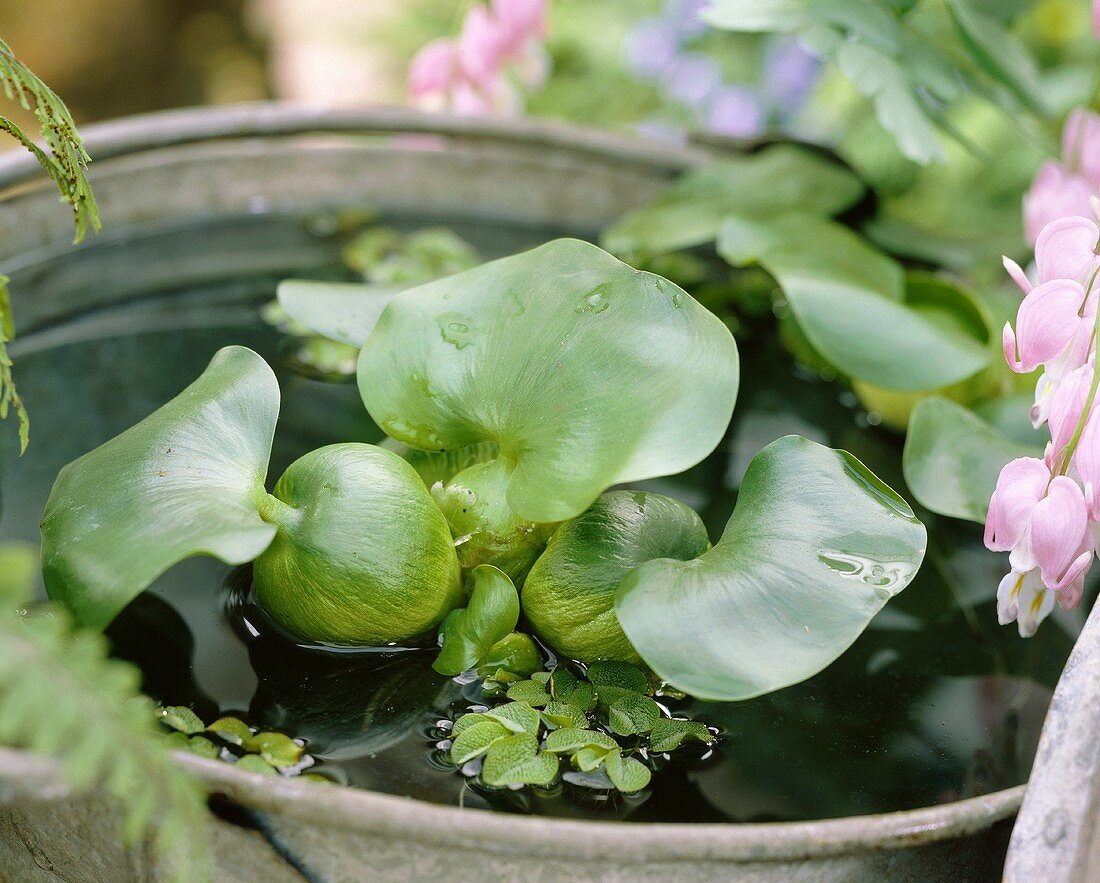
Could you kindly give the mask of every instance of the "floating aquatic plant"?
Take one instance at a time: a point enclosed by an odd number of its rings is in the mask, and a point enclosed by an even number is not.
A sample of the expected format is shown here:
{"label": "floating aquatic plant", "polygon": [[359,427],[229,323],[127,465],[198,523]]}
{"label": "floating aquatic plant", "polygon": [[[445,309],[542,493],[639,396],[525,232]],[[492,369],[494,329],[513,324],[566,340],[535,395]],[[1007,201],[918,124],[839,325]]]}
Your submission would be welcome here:
{"label": "floating aquatic plant", "polygon": [[[743,483],[736,512],[714,548],[694,512],[660,495],[608,489],[688,469],[720,443],[733,411],[740,370],[736,344],[723,322],[662,276],[637,271],[587,242],[561,240],[395,294],[381,310],[348,307],[356,298],[376,305],[374,289],[334,289],[311,301],[288,287],[298,322],[323,332],[353,314],[362,343],[357,372],[360,395],[390,447],[336,444],[302,456],[268,492],[264,483],[280,403],[276,377],[258,355],[238,346],[221,351],[193,386],[145,420],[62,470],[43,519],[43,569],[48,591],[87,624],[102,627],[170,565],[192,555],[209,554],[235,565],[252,560],[256,601],[287,631],[312,643],[371,646],[443,636],[437,670],[451,674],[483,665],[516,628],[521,611],[537,636],[573,659],[640,663],[680,690],[708,699],[743,699],[797,682],[819,671],[851,644],[882,605],[910,581],[923,556],[926,533],[906,504],[853,457],[796,437],[781,438],[756,456]],[[621,728],[637,727],[650,708],[636,703],[611,715]]]}

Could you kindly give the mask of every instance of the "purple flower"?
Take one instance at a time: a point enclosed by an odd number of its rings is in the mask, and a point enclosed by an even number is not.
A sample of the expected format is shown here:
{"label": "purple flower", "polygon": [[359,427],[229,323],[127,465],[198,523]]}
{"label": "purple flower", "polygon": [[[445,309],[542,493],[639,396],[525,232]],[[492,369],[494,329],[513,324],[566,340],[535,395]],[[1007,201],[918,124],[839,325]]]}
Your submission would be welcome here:
{"label": "purple flower", "polygon": [[763,113],[758,96],[749,88],[741,86],[725,86],[717,93],[708,111],[707,126],[712,132],[733,137],[749,137],[760,133],[763,126]]}
{"label": "purple flower", "polygon": [[701,36],[709,27],[706,22],[701,19],[700,14],[708,5],[708,0],[669,0],[664,9],[662,17],[679,37],[680,41],[686,42]]}
{"label": "purple flower", "polygon": [[720,87],[722,83],[721,73],[715,60],[705,55],[691,53],[682,55],[674,60],[661,78],[661,86],[670,97],[690,107],[698,107],[707,103]]}
{"label": "purple flower", "polygon": [[634,25],[628,32],[624,41],[624,53],[627,65],[634,74],[645,79],[656,79],[672,64],[679,51],[679,42],[675,31],[665,22],[659,19],[645,19]]}
{"label": "purple flower", "polygon": [[817,79],[820,63],[793,39],[784,39],[774,44],[766,57],[764,65],[762,90],[782,118],[788,115],[802,105]]}

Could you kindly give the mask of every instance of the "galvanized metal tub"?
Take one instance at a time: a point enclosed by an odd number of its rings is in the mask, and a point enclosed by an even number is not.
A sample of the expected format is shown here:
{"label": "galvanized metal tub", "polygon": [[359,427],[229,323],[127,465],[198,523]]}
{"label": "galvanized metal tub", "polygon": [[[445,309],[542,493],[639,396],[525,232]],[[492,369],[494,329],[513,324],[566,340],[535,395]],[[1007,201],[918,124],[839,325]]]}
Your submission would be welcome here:
{"label": "galvanized metal tub", "polygon": [[[94,127],[88,131],[93,180],[108,228],[77,266],[71,259],[69,218],[31,160],[15,154],[0,157],[0,268],[21,285],[49,295],[17,299],[18,320],[23,338],[57,333],[65,317],[123,302],[137,290],[126,277],[88,284],[95,253],[110,251],[117,230],[170,229],[197,217],[209,222],[263,212],[320,212],[371,204],[391,216],[453,217],[475,226],[482,219],[517,249],[557,234],[591,235],[610,220],[651,198],[679,171],[710,156],[712,148],[670,149],[551,123],[476,121],[422,116],[399,110],[330,113],[271,104],[215,110],[173,112]],[[464,811],[393,796],[256,776],[225,765],[182,754],[178,757],[230,810],[215,822],[218,880],[506,879],[763,880],[978,880],[998,877],[1013,817],[1021,802],[1024,787],[921,810],[802,823],[677,825],[585,822]],[[112,838],[109,806],[100,795],[71,795],[52,763],[18,752],[0,751],[0,880],[159,880],[164,872],[149,850],[126,851]],[[270,249],[242,249],[230,224],[222,237],[211,239],[201,255],[150,253],[140,288],[227,273],[310,265],[316,247],[308,236],[270,243]]]}

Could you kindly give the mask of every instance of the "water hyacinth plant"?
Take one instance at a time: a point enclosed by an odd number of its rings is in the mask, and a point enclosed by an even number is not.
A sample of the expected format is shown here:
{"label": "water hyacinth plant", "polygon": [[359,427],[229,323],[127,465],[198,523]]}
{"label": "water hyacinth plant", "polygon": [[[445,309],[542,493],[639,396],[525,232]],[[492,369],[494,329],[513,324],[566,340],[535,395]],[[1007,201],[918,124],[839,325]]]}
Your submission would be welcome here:
{"label": "water hyacinth plant", "polygon": [[57,478],[42,524],[43,572],[49,594],[88,626],[104,627],[159,574],[186,557],[205,554],[235,565],[252,562],[255,600],[269,616],[298,639],[320,646],[362,647],[442,639],[436,670],[452,675],[484,664],[521,627],[564,656],[586,663],[608,660],[640,664],[678,689],[702,699],[743,699],[784,687],[820,671],[853,642],[880,608],[912,579],[925,553],[925,530],[906,503],[852,456],[791,435],[772,443],[752,460],[726,532],[713,547],[697,515],[684,505],[654,493],[613,488],[685,470],[706,457],[722,440],[734,408],[741,369],[735,341],[723,323],[680,287],[656,274],[635,270],[592,244],[560,240],[405,290],[334,284],[313,300],[292,284],[281,291],[288,315],[313,330],[360,346],[356,378],[364,406],[387,437],[380,445],[338,443],[304,455],[267,491],[266,472],[279,412],[279,386],[262,358],[241,346],[223,349],[191,387],[142,422],[66,467]]}

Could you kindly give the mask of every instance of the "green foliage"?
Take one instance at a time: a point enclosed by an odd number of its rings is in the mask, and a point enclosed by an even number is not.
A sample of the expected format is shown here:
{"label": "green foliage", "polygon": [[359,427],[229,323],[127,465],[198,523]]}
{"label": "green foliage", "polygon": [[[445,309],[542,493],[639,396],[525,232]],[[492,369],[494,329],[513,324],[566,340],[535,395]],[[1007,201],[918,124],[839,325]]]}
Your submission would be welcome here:
{"label": "green foliage", "polygon": [[7,352],[7,345],[16,336],[8,286],[9,278],[0,274],[0,421],[5,419],[12,408],[18,417],[21,454],[28,446],[30,422],[28,413],[15,387],[12,375],[12,361]]}
{"label": "green foliage", "polygon": [[614,608],[625,633],[647,664],[672,685],[700,699],[743,700],[799,682],[826,667],[854,641],[881,607],[912,580],[924,556],[927,533],[905,502],[848,453],[835,451],[790,435],[771,444],[753,458],[740,487],[737,506],[718,545],[693,562],[657,560],[642,564],[627,575],[617,591]]}
{"label": "green foliage", "polygon": [[50,598],[66,606],[81,625],[101,629],[160,574],[182,559],[203,553],[237,565],[252,560],[269,545],[277,529],[262,519],[257,508],[264,496],[264,482],[279,406],[279,388],[274,374],[259,356],[241,346],[220,350],[204,374],[178,396],[137,425],[63,468],[48,499],[42,526],[43,575]]}
{"label": "green foliage", "polygon": [[929,390],[966,379],[992,363],[993,355],[984,317],[974,298],[955,284],[922,274],[906,278],[899,264],[838,223],[811,215],[790,214],[767,219],[752,219],[729,215],[721,225],[718,252],[734,266],[757,262],[776,279],[802,332],[816,353],[849,377],[893,390]]}
{"label": "green foliage", "polygon": [[73,629],[65,612],[59,609],[20,611],[28,602],[35,559],[31,551],[6,546],[0,549],[0,743],[58,757],[64,764],[71,784],[80,790],[99,785],[117,801],[123,813],[122,836],[132,846],[149,837],[172,869],[173,878],[184,882],[209,878],[211,866],[204,797],[199,786],[171,762],[168,747],[158,739],[153,704],[139,694],[140,675],[131,665],[108,659],[105,639],[95,633]]}
{"label": "green foliage", "polygon": [[921,164],[946,158],[938,132],[957,139],[962,137],[944,111],[966,94],[979,94],[1014,114],[1024,110],[1043,117],[1047,112],[1034,58],[1002,22],[974,0],[898,4],[884,0],[712,0],[703,17],[716,27],[735,31],[792,33],[818,56],[831,62],[873,104],[880,124],[893,135],[905,156]]}
{"label": "green foliage", "polygon": [[[478,783],[491,788],[551,784],[562,772],[561,760],[581,772],[598,776],[593,785],[632,793],[646,788],[652,771],[632,754],[647,758],[677,750],[686,740],[709,745],[717,738],[701,723],[665,717],[657,703],[647,694],[652,691],[646,674],[635,666],[621,662],[594,663],[582,679],[565,667],[533,673],[531,679],[514,681],[506,703],[481,712],[461,715],[453,724],[450,761]],[[495,696],[483,685],[487,702]],[[604,696],[597,711],[596,694]]]}
{"label": "green foliage", "polygon": [[422,450],[447,450],[483,441],[496,441],[509,471],[505,500],[517,516],[537,523],[558,521],[579,515],[611,484],[682,471],[713,450],[728,424],[738,386],[736,344],[723,324],[680,288],[659,277],[634,270],[594,246],[575,240],[559,240],[405,292],[390,303],[360,354],[358,387],[372,419],[392,437]]}
{"label": "green foliage", "polygon": [[[9,46],[0,39],[0,83],[8,99],[14,100],[37,117],[46,146],[44,151],[10,119],[0,115],[0,131],[5,131],[18,140],[36,159],[56,185],[61,196],[72,208],[76,243],[83,239],[89,227],[98,232],[101,226],[98,207],[85,171],[89,158],[69,113],[61,99],[28,68],[17,59]],[[12,373],[12,363],[5,346],[14,339],[15,333],[7,277],[0,275],[0,420],[4,420],[13,408],[18,418],[21,452],[26,450],[29,440],[29,416],[15,389]]]}
{"label": "green foliage", "polygon": [[520,612],[520,601],[515,586],[505,573],[490,565],[480,565],[470,572],[473,586],[467,607],[450,611],[441,627],[442,647],[433,665],[434,670],[446,675],[457,675],[484,662],[495,645],[506,638],[516,626]]}
{"label": "green foliage", "polygon": [[903,456],[903,466],[906,483],[919,503],[937,514],[983,523],[1001,469],[1011,460],[1022,457],[1042,457],[1042,446],[1027,444],[1008,437],[996,427],[961,405],[943,398],[930,398],[918,405],[911,419]]}
{"label": "green foliage", "polygon": [[0,39],[0,80],[7,98],[18,101],[24,109],[32,111],[39,121],[41,134],[47,145],[46,152],[39,147],[9,119],[0,116],[0,130],[7,131],[32,153],[57,186],[63,200],[72,206],[77,242],[81,241],[89,228],[98,231],[101,225],[97,204],[84,171],[90,159],[83,146],[83,142],[63,101],[31,71],[17,59],[9,46]]}
{"label": "green foliage", "polygon": [[714,242],[724,218],[732,213],[760,218],[793,211],[832,216],[850,207],[865,193],[860,179],[840,163],[808,149],[789,144],[778,144],[751,154],[733,157],[690,169],[650,204],[626,214],[605,230],[600,238],[604,247],[617,254],[656,254]]}

